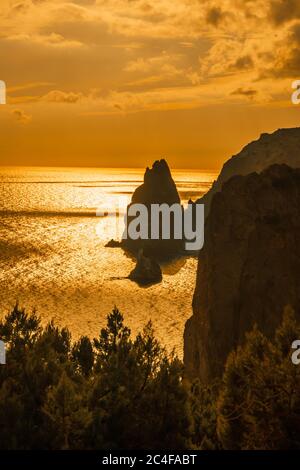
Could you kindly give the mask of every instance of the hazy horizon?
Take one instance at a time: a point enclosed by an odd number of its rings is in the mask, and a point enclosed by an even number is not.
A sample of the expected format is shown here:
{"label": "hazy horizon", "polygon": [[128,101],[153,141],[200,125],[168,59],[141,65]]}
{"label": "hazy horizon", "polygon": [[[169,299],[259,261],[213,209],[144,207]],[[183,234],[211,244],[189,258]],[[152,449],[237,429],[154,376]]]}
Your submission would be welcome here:
{"label": "hazy horizon", "polygon": [[[90,170],[95,169],[95,170],[99,169],[112,170],[139,170],[144,171],[147,167],[151,167],[155,160],[153,160],[152,162],[143,166],[100,166],[78,165],[74,166],[70,165],[66,166],[67,165],[32,165],[28,164],[18,165],[10,165],[0,164],[0,168],[34,168],[49,169],[53,168],[66,169],[86,169]],[[170,166],[170,170],[198,172],[205,172],[218,173],[220,169],[208,168],[193,168],[177,167],[175,168]],[[166,159],[167,163],[169,161]],[[156,159],[157,160],[161,159]]]}

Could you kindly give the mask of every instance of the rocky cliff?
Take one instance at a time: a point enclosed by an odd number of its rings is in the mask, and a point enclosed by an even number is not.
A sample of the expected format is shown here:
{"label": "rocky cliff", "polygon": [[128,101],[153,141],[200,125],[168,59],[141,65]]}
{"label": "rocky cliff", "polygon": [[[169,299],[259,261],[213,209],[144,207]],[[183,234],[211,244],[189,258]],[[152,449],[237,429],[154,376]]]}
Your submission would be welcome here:
{"label": "rocky cliff", "polygon": [[147,167],[144,176],[144,182],[134,192],[132,196],[132,203],[142,203],[146,205],[154,203],[168,203],[166,204],[180,203],[180,198],[174,181],[172,177],[171,172],[165,159],[154,161],[152,168]]}
{"label": "rocky cliff", "polygon": [[260,172],[272,164],[286,164],[294,168],[300,167],[300,128],[293,128],[289,129],[280,129],[272,134],[263,133],[259,139],[245,146],[240,153],[234,156],[225,163],[218,178],[214,183],[212,187],[202,198],[197,201],[205,204],[205,211],[208,216],[212,198],[214,194],[222,189],[223,183],[233,176],[238,175],[246,175],[252,172]]}
{"label": "rocky cliff", "polygon": [[[149,214],[148,224],[149,226],[149,238],[150,236],[151,218],[150,216],[151,204],[167,204],[170,206],[176,203],[180,205],[180,198],[175,183],[173,179],[168,165],[166,161],[164,159],[154,162],[152,168],[147,168],[144,175],[144,183],[138,187],[133,194],[131,204],[143,204],[148,208]],[[143,250],[143,254],[154,258],[160,260],[171,258],[181,253],[184,248],[183,240],[176,240],[172,235],[172,230],[170,240],[162,239],[161,234],[158,240],[140,240],[142,239],[133,240],[129,238],[122,241],[122,246],[135,254]],[[132,220],[129,216],[128,221]]]}
{"label": "rocky cliff", "polygon": [[[200,251],[195,292],[193,302],[193,315],[186,323],[184,338],[184,360],[188,378],[200,377],[205,382],[221,374],[227,355],[234,347],[242,342],[247,331],[256,323],[263,332],[270,336],[280,322],[284,307],[290,303],[300,315],[300,169],[292,169],[285,165],[273,165],[259,174],[253,173],[246,176],[235,176],[224,184],[222,190],[213,196],[209,215],[206,222],[204,248]],[[283,136],[289,135],[289,146],[287,150],[282,143],[277,149],[278,159],[290,149],[295,164],[300,163],[295,147],[300,137],[300,130],[284,131]],[[251,144],[245,154],[265,144],[265,155],[272,146],[269,136],[261,137],[261,143]],[[283,130],[273,135],[277,146],[278,137]],[[274,158],[270,153],[270,161]]]}

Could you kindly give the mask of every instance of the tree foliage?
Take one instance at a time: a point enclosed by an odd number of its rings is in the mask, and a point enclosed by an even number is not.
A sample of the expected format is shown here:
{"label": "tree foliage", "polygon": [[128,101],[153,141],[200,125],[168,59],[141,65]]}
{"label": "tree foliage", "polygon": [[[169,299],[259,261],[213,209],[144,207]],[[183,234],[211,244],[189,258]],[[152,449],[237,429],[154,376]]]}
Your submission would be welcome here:
{"label": "tree foliage", "polygon": [[248,334],[244,345],[231,353],[227,361],[223,379],[223,384],[217,405],[217,432],[224,449],[300,449],[300,368],[291,362],[291,346],[293,341],[300,338],[300,328],[291,309],[287,308],[284,313],[282,323],[275,333],[274,342],[267,339],[256,327]]}
{"label": "tree foliage", "polygon": [[267,338],[255,327],[246,335],[244,343],[229,354],[223,376],[211,384],[201,384],[198,380],[189,386],[184,379],[183,365],[174,354],[168,354],[156,339],[151,322],[134,339],[129,328],[125,326],[122,314],[116,307],[107,317],[107,325],[93,341],[84,336],[74,343],[67,328],[58,328],[52,321],[43,327],[36,313],[29,314],[17,305],[0,323],[0,338],[5,341],[7,348],[6,366],[0,366],[0,449],[184,449],[188,448],[207,449],[300,449],[300,368],[291,362],[293,340],[300,339],[300,327],[291,308],[286,308],[282,321],[273,338]]}
{"label": "tree foliage", "polygon": [[188,395],[182,383],[182,363],[173,355],[168,355],[155,338],[151,322],[133,340],[130,330],[124,324],[122,315],[116,307],[108,316],[106,328],[102,329],[98,338],[91,342],[88,337],[82,337],[73,345],[70,332],[65,328],[60,329],[51,322],[43,328],[35,312],[28,314],[17,306],[0,323],[0,337],[5,341],[7,348],[6,365],[0,368],[0,449],[62,449],[171,448],[186,448],[189,437],[189,420],[187,402]]}

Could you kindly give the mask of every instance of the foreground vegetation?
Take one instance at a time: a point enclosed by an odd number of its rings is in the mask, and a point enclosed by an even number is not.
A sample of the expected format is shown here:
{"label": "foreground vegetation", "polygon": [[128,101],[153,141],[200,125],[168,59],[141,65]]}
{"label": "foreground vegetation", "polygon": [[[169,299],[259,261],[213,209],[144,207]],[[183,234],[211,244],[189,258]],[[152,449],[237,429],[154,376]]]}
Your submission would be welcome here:
{"label": "foreground vegetation", "polygon": [[222,380],[208,386],[196,382],[190,386],[183,379],[183,366],[174,354],[167,354],[155,338],[151,323],[146,326],[143,332],[132,338],[130,331],[124,324],[122,314],[115,308],[107,319],[107,325],[92,342],[87,336],[72,344],[70,332],[65,328],[60,329],[52,322],[43,328],[36,313],[28,314],[17,306],[0,323],[0,337],[7,345],[6,365],[0,366],[0,449],[184,449],[188,448],[211,449],[261,449],[300,448],[300,368],[291,363],[291,342],[300,337],[300,329],[291,310],[285,312],[283,321],[271,343],[255,328],[247,337],[243,346],[229,356]]}

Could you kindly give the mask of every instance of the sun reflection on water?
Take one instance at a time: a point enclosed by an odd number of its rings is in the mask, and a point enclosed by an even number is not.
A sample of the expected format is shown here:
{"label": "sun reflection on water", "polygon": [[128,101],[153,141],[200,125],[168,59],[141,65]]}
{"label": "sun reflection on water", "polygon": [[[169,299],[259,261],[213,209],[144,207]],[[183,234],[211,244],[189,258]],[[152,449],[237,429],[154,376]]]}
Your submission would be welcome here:
{"label": "sun reflection on water", "polygon": [[[115,304],[123,313],[127,323],[136,333],[151,317],[158,336],[168,348],[175,347],[181,356],[182,336],[184,323],[191,314],[191,303],[195,279],[196,259],[188,258],[163,266],[164,277],[162,283],[148,288],[141,288],[125,278],[134,265],[134,261],[119,248],[111,249],[103,247],[115,232],[115,219],[111,217],[96,217],[96,211],[113,212],[116,206],[126,207],[133,191],[143,181],[143,169],[1,168],[0,173],[0,259],[1,263],[0,282],[0,299],[1,315],[5,314],[16,300],[29,309],[36,307],[43,320],[47,321],[52,318],[59,324],[70,328],[74,338],[81,334],[95,336],[105,321],[106,316]],[[172,172],[183,201],[187,201],[190,196],[198,197],[208,190],[217,175],[203,172],[178,170]]]}

